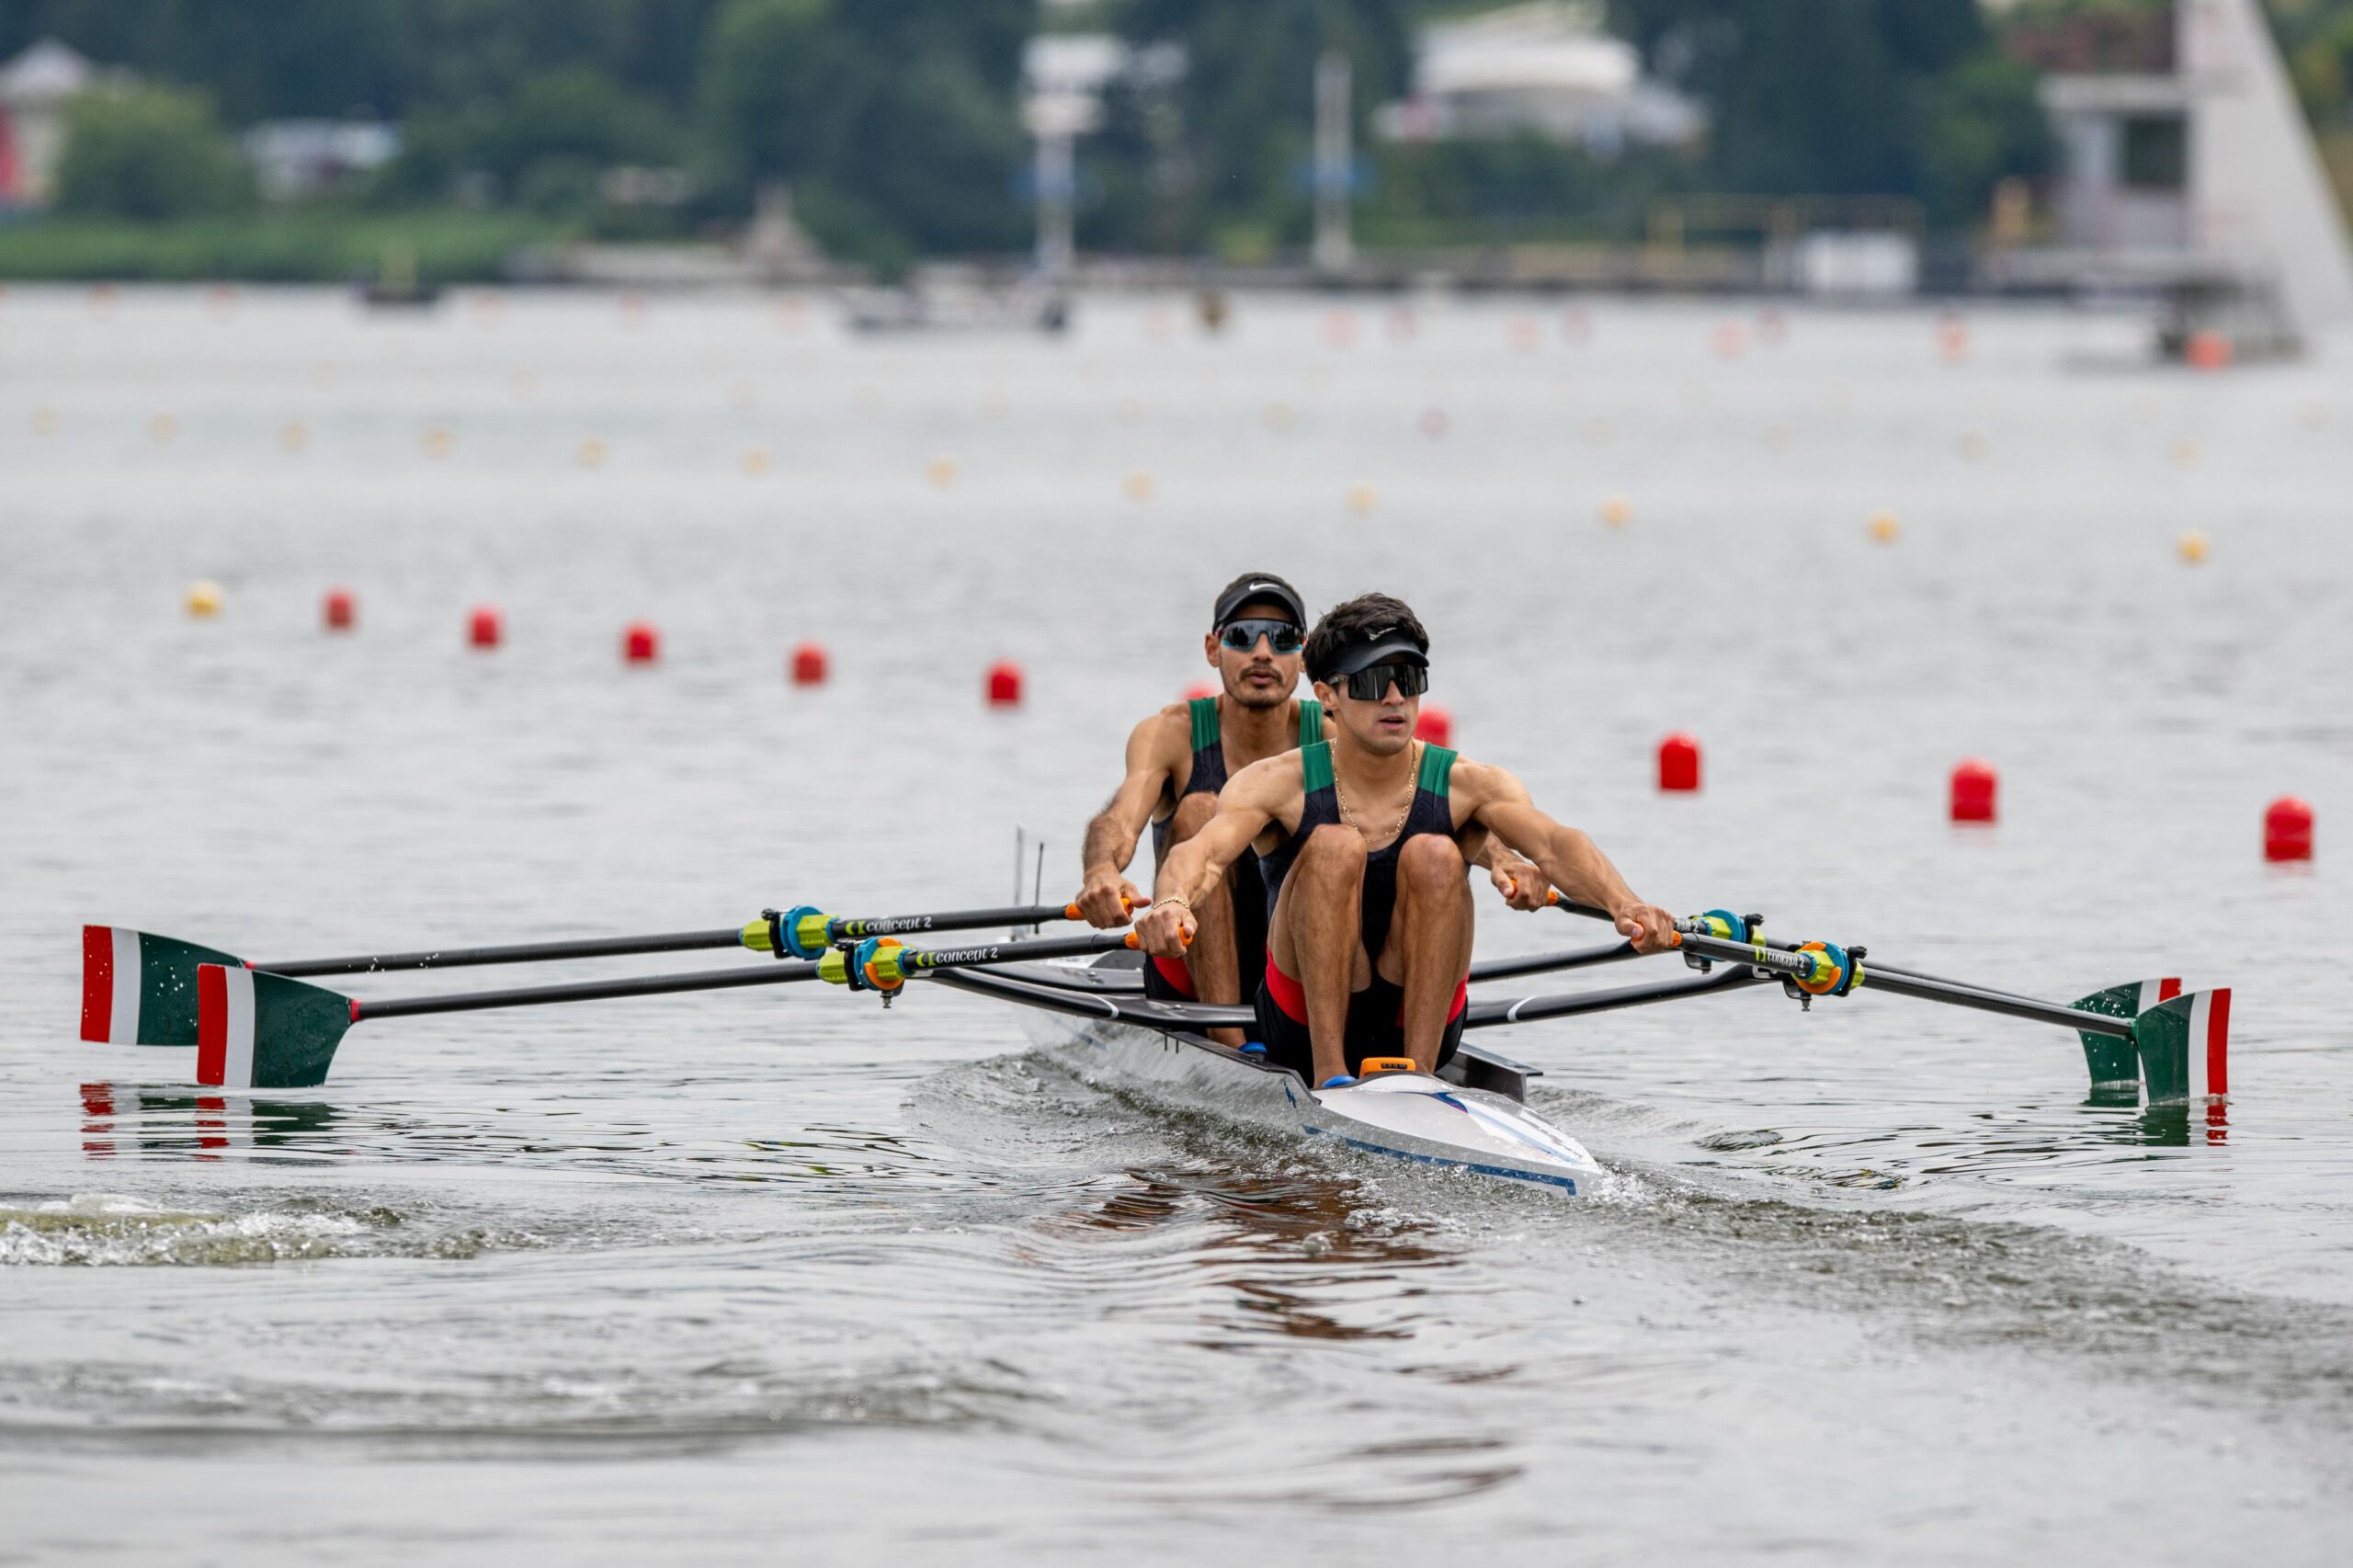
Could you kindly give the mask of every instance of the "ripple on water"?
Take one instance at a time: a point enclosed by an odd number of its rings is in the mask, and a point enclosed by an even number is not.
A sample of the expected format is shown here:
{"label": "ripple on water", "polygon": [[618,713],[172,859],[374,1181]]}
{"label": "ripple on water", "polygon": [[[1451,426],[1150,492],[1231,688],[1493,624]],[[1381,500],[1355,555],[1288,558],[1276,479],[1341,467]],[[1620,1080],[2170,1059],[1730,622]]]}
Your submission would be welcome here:
{"label": "ripple on water", "polygon": [[466,1258],[487,1250],[542,1246],[546,1239],[523,1229],[411,1225],[403,1214],[385,1207],[352,1208],[299,1199],[241,1212],[210,1212],[156,1207],[121,1194],[85,1193],[60,1199],[23,1199],[0,1205],[0,1265],[40,1267],[233,1267],[336,1257],[378,1256]]}

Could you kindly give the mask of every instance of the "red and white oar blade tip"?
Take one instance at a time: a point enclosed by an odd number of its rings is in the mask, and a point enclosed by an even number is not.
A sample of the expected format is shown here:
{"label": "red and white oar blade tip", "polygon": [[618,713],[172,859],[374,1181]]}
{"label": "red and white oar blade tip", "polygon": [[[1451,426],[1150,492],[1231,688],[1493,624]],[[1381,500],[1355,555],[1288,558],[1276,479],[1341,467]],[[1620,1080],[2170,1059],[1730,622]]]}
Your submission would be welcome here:
{"label": "red and white oar blade tip", "polygon": [[198,970],[199,1012],[197,1076],[199,1084],[233,1088],[312,1087],[324,1082],[337,1045],[353,1020],[354,1003],[347,996],[279,975],[210,963]]}
{"label": "red and white oar blade tip", "polygon": [[235,966],[243,960],[221,950],[126,927],[85,925],[83,937],[82,1039],[90,1041],[121,1044],[181,1046],[198,1043],[197,970],[204,962]]}
{"label": "red and white oar blade tip", "polygon": [[2228,1094],[2228,1040],[2232,993],[2228,987],[2188,993],[2159,1003],[2134,1021],[2134,1033],[2150,1104],[2197,1103],[2222,1097]]}

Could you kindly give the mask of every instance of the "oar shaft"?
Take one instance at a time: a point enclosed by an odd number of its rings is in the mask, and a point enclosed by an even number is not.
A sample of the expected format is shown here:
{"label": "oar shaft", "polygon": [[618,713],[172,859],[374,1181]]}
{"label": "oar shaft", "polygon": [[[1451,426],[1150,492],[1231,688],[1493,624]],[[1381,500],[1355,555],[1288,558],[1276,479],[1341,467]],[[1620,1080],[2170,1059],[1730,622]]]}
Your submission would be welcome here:
{"label": "oar shaft", "polygon": [[389,1017],[591,1001],[791,983],[818,979],[817,963],[788,962],[733,970],[699,971],[379,1001],[352,1000],[353,1022]]}
{"label": "oar shaft", "polygon": [[494,965],[733,948],[744,945],[741,927],[721,929],[465,948],[445,948],[405,952],[253,964],[256,969],[295,978],[415,969]]}
{"label": "oar shaft", "polygon": [[1079,917],[1076,904],[1033,904],[870,918],[827,918],[826,928],[828,941],[935,931],[953,931],[1032,925]]}
{"label": "oar shaft", "polygon": [[1625,960],[1639,956],[1630,941],[1596,948],[1512,959],[1493,960],[1472,964],[1466,978],[1472,983],[1510,979],[1539,973],[1559,971]]}
{"label": "oar shaft", "polygon": [[2130,1040],[2135,1039],[2131,1020],[1949,982],[1931,982],[1917,976],[1883,971],[1865,962],[1858,983],[1863,988],[1946,1003],[2025,1019],[2051,1023],[2085,1032]]}

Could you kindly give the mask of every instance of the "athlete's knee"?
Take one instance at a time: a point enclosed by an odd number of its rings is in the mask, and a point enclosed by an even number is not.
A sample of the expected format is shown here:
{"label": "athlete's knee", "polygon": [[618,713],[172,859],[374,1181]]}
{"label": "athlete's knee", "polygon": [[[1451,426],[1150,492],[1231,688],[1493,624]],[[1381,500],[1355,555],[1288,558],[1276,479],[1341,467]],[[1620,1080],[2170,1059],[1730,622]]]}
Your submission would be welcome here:
{"label": "athlete's knee", "polygon": [[1327,824],[1315,827],[1300,849],[1299,861],[1302,864],[1312,863],[1326,869],[1353,875],[1360,870],[1368,856],[1362,836],[1354,829],[1342,824]]}
{"label": "athlete's knee", "polygon": [[1185,796],[1178,803],[1169,821],[1169,842],[1180,843],[1199,834],[1217,813],[1219,799],[1215,793],[1204,790]]}
{"label": "athlete's knee", "polygon": [[1407,840],[1399,849],[1398,872],[1400,881],[1423,891],[1435,891],[1444,887],[1462,885],[1467,865],[1461,849],[1451,838],[1438,834],[1423,834]]}

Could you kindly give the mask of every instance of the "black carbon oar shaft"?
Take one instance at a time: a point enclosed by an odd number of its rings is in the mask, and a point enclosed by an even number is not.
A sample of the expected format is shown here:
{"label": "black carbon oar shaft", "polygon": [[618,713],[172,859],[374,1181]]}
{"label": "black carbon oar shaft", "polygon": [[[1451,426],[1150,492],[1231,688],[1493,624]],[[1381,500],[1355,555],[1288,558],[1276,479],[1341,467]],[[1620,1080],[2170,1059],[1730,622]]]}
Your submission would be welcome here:
{"label": "black carbon oar shaft", "polygon": [[274,962],[256,962],[253,968],[294,978],[411,969],[490,965],[733,948],[744,945],[741,926],[722,929],[463,948],[451,947],[406,952]]}
{"label": "black carbon oar shaft", "polygon": [[600,1000],[791,983],[818,979],[818,965],[813,962],[789,962],[734,970],[710,971],[369,1002],[353,999],[353,1020]]}

